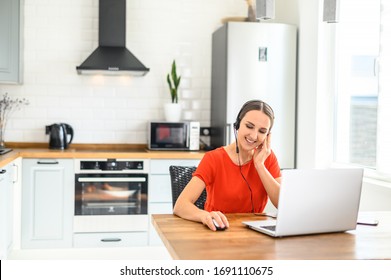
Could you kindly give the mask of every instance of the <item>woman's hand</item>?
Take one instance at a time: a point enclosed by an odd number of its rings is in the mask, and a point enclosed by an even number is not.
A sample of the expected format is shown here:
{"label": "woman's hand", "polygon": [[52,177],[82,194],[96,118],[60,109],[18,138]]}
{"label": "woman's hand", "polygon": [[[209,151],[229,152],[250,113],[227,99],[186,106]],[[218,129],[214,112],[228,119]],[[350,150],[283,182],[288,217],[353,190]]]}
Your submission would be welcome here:
{"label": "woman's hand", "polygon": [[266,137],[264,141],[261,145],[257,147],[254,153],[253,157],[256,164],[259,163],[264,164],[264,163],[267,158],[271,153],[271,134],[269,133]]}
{"label": "woman's hand", "polygon": [[217,230],[212,220],[213,219],[216,221],[220,228],[227,228],[229,227],[229,223],[225,215],[219,211],[214,211],[210,212],[204,211],[204,213],[201,218],[201,222],[212,230],[215,231]]}

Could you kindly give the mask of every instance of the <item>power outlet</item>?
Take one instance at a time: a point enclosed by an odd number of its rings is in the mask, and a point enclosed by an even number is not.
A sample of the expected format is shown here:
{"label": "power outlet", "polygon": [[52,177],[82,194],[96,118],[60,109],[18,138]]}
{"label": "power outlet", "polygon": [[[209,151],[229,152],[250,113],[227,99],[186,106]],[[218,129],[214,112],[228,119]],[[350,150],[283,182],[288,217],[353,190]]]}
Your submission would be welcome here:
{"label": "power outlet", "polygon": [[200,136],[210,136],[211,132],[211,128],[209,127],[200,127]]}

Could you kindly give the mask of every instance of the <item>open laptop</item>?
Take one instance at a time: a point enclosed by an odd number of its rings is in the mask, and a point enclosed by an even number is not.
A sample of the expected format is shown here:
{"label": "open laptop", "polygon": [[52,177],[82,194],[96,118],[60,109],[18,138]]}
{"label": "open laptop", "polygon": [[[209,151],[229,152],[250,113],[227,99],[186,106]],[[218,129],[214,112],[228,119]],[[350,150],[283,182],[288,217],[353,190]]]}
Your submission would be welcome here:
{"label": "open laptop", "polygon": [[279,200],[278,214],[276,220],[243,221],[243,224],[254,230],[276,237],[333,232],[340,232],[355,229],[356,227],[361,193],[363,173],[363,169],[292,169],[292,170],[282,170],[282,179]]}

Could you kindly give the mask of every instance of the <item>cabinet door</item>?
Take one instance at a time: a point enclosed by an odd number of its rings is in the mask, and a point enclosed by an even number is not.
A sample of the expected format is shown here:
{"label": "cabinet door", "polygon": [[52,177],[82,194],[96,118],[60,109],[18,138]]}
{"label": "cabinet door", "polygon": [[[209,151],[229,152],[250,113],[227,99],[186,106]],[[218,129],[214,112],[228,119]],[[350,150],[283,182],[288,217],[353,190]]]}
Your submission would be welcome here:
{"label": "cabinet door", "polygon": [[0,3],[0,74],[0,83],[4,82],[7,83],[21,83],[20,50],[20,30],[21,32],[20,23],[21,4],[19,0],[1,0]]}
{"label": "cabinet door", "polygon": [[[196,160],[164,159],[159,159],[155,160],[151,160],[150,173],[149,189],[148,198],[149,203],[148,210],[149,214],[172,214],[172,203],[171,184],[171,180],[169,172],[169,166],[173,165],[186,166],[198,166],[200,160]],[[150,225],[149,236],[149,244],[153,246],[156,245],[162,245],[161,241],[152,225]]]}
{"label": "cabinet door", "polygon": [[[6,182],[4,174],[0,174],[0,259],[5,259],[6,255],[6,244],[7,224],[7,205],[6,207],[7,199]],[[0,169],[0,173],[2,173],[3,172],[1,168]]]}
{"label": "cabinet door", "polygon": [[41,248],[68,247],[72,247],[72,233],[74,209],[74,179],[73,160],[69,159],[56,160],[52,159],[24,159],[22,171],[22,248]]}
{"label": "cabinet door", "polygon": [[0,168],[0,259],[6,259],[8,253],[11,248],[12,244],[13,222],[13,195],[12,180],[11,182],[12,175],[11,173],[12,169],[10,165]]}

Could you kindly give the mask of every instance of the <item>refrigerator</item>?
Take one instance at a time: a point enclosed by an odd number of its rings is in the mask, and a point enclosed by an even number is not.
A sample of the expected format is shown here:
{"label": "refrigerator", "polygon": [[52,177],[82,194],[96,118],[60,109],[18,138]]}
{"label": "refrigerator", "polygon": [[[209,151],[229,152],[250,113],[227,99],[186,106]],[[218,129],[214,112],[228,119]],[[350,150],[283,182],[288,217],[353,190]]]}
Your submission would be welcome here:
{"label": "refrigerator", "polygon": [[227,22],[212,34],[211,112],[211,146],[215,148],[226,145],[234,141],[233,124],[242,105],[248,100],[257,99],[263,100],[273,108],[275,115],[274,125],[272,129],[272,150],[276,155],[281,168],[295,168],[296,126],[296,80],[297,30],[296,26],[278,23],[242,22]]}

